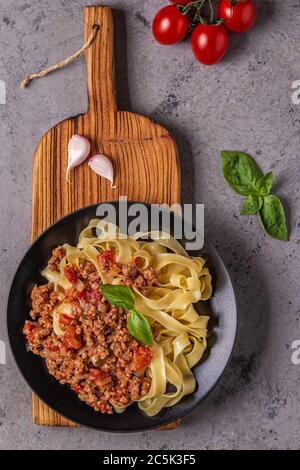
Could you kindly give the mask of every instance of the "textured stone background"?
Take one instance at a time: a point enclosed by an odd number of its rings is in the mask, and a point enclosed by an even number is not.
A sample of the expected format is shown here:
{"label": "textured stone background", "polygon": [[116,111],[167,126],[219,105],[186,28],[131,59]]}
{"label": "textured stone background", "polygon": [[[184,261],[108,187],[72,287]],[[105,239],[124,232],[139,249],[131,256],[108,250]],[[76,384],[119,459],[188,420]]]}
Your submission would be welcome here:
{"label": "textured stone background", "polygon": [[[162,433],[152,432],[136,435],[110,435],[83,429],[78,430],[41,428],[31,424],[30,392],[18,372],[8,350],[7,365],[0,365],[0,448],[76,449],[142,449],[299,448],[300,420],[300,366],[291,364],[292,342],[300,337],[300,316],[299,198],[300,106],[291,104],[292,82],[300,78],[299,56],[300,50],[300,0],[258,0],[258,20],[255,29],[248,35],[231,37],[230,53],[221,65],[206,69],[194,61],[187,41],[175,48],[160,48],[151,38],[150,25],[154,12],[166,3],[162,0],[107,0],[109,4],[119,10],[117,24],[119,39],[126,44],[127,54],[118,59],[119,106],[149,115],[173,131],[180,150],[183,180],[183,201],[205,202],[206,206],[206,235],[214,242],[229,267],[235,283],[240,309],[239,333],[233,359],[220,384],[208,399],[184,421],[178,430]],[[37,82],[26,91],[20,91],[18,84],[24,75],[56,62],[81,46],[83,27],[82,7],[90,2],[78,0],[2,0],[0,10],[0,79],[7,83],[7,105],[0,105],[0,207],[1,271],[0,276],[1,310],[0,339],[5,340],[5,309],[10,282],[20,259],[29,244],[31,193],[31,165],[34,148],[44,132],[60,120],[86,110],[85,72],[83,59],[64,70]],[[240,218],[239,212],[240,199],[225,184],[220,173],[219,152],[221,148],[243,149],[256,157],[264,171],[273,169],[276,175],[276,190],[286,203],[292,238],[289,243],[278,242],[265,236],[254,217]]]}

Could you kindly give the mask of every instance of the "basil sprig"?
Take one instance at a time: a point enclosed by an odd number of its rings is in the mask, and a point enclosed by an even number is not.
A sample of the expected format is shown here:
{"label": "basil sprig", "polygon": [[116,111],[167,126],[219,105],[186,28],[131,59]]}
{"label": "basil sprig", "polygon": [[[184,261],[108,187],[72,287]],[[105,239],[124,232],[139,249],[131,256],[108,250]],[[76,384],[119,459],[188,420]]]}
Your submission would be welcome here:
{"label": "basil sprig", "polygon": [[272,189],[273,181],[273,173],[269,172],[264,175],[253,158],[249,155],[245,153],[237,151],[221,151],[221,165],[223,176],[231,188],[236,192],[245,197],[240,213],[243,215],[257,214],[260,220],[262,226],[269,235],[275,239],[288,241],[288,233],[284,209],[282,203],[278,197],[270,194]]}
{"label": "basil sprig", "polygon": [[120,285],[103,284],[101,287],[101,291],[106,300],[112,305],[126,309],[130,311],[128,318],[127,326],[131,335],[144,345],[153,346],[153,337],[151,329],[146,317],[135,309],[135,298],[134,294],[130,288],[126,286]]}

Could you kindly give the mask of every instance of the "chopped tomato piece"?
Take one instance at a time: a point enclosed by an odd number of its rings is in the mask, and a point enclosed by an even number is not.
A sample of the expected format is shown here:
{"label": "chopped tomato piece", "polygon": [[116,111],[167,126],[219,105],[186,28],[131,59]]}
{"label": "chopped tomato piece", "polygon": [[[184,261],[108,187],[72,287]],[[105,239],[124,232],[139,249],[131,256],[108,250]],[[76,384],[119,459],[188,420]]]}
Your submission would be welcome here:
{"label": "chopped tomato piece", "polygon": [[110,270],[111,273],[116,275],[120,273],[122,271],[121,267],[116,264],[112,266]]}
{"label": "chopped tomato piece", "polygon": [[64,273],[67,278],[71,284],[75,285],[77,282],[77,273],[72,265],[68,265],[64,270]]}
{"label": "chopped tomato piece", "polygon": [[65,302],[72,302],[77,295],[77,290],[75,286],[73,286],[65,290]]}
{"label": "chopped tomato piece", "polygon": [[140,258],[136,257],[134,257],[133,259],[132,257],[131,264],[137,267],[138,268],[140,268],[142,265],[142,260]]}
{"label": "chopped tomato piece", "polygon": [[59,317],[59,323],[63,326],[68,326],[72,323],[73,319],[73,318],[66,314],[62,313],[61,313]]}
{"label": "chopped tomato piece", "polygon": [[140,345],[135,348],[133,355],[133,363],[134,369],[135,371],[139,371],[143,369],[150,364],[151,361],[153,357],[153,354],[151,350],[148,346],[144,346]]}
{"label": "chopped tomato piece", "polygon": [[78,393],[82,390],[82,386],[78,384],[74,385],[71,386],[72,390],[76,392],[77,393]]}
{"label": "chopped tomato piece", "polygon": [[26,335],[33,331],[36,327],[33,323],[27,320],[25,323],[23,330],[23,333]]}
{"label": "chopped tomato piece", "polygon": [[63,337],[63,344],[69,349],[73,349],[77,350],[81,348],[82,345],[80,336],[76,333],[76,328],[73,326],[68,326],[65,333]]}
{"label": "chopped tomato piece", "polygon": [[111,266],[116,264],[115,257],[115,251],[112,247],[111,249],[103,251],[98,257],[100,264],[103,268],[111,268]]}
{"label": "chopped tomato piece", "polygon": [[108,409],[106,404],[105,403],[101,403],[100,408],[101,412],[103,413],[107,413]]}
{"label": "chopped tomato piece", "polygon": [[95,303],[101,301],[101,300],[103,296],[101,292],[100,291],[100,286],[99,289],[94,289],[88,288],[78,294],[78,299],[82,299],[87,301],[88,302]]}
{"label": "chopped tomato piece", "polygon": [[77,294],[77,298],[80,300],[81,299],[86,300],[87,295],[87,291],[86,289],[82,291]]}
{"label": "chopped tomato piece", "polygon": [[95,381],[96,384],[100,387],[102,387],[109,384],[112,380],[110,375],[106,372],[101,370],[102,369],[90,369],[90,373],[89,375],[91,380]]}
{"label": "chopped tomato piece", "polygon": [[93,301],[97,301],[97,302],[101,301],[102,297],[103,297],[101,292],[100,291],[100,287],[98,291],[98,289],[88,289],[87,292],[87,299],[89,302]]}
{"label": "chopped tomato piece", "polygon": [[26,321],[23,330],[23,332],[26,336],[29,343],[33,341],[35,332],[37,331],[37,325],[36,325],[29,321]]}
{"label": "chopped tomato piece", "polygon": [[59,346],[52,343],[51,343],[45,348],[50,352],[58,352],[59,350]]}

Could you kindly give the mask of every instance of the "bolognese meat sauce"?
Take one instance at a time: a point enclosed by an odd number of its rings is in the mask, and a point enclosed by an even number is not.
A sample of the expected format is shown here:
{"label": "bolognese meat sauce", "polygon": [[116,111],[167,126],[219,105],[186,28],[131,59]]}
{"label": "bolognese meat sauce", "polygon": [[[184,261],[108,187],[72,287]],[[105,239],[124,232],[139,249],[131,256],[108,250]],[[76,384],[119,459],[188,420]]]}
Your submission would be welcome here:
{"label": "bolognese meat sauce", "polygon": [[[49,371],[60,383],[69,385],[78,395],[80,399],[101,413],[113,413],[113,407],[125,407],[148,394],[152,380],[143,376],[143,370],[151,363],[152,355],[150,348],[140,345],[130,334],[127,328],[127,312],[121,308],[113,307],[105,300],[100,291],[100,277],[94,265],[88,261],[81,261],[79,268],[69,264],[65,269],[65,275],[73,287],[57,294],[52,283],[34,287],[31,294],[32,308],[30,315],[33,321],[26,321],[23,330],[30,351],[44,358]],[[134,286],[142,290],[156,282],[156,273],[150,268],[142,272],[134,261],[128,265],[120,265],[116,263],[114,249],[99,254],[100,268],[121,276],[125,285]],[[64,255],[63,249],[58,246],[53,252],[49,262],[50,269],[55,271]],[[53,332],[53,311],[60,306],[59,325],[62,334],[58,336]],[[62,306],[66,303],[71,306],[71,310],[64,312]]]}

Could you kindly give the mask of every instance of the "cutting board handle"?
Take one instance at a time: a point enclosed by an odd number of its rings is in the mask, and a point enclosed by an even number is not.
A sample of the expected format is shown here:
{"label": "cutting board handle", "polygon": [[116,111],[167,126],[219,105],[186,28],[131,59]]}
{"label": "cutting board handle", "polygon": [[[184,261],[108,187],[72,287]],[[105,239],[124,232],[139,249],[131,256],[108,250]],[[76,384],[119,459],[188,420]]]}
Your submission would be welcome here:
{"label": "cutting board handle", "polygon": [[100,122],[100,132],[102,127],[103,133],[109,132],[114,132],[115,120],[115,115],[117,110],[115,86],[115,71],[114,48],[114,30],[112,10],[108,7],[100,6],[85,7],[85,16],[84,20],[85,26],[85,40],[88,40],[96,24],[100,28],[92,44],[86,51],[87,82],[89,103],[89,113],[96,115]]}

